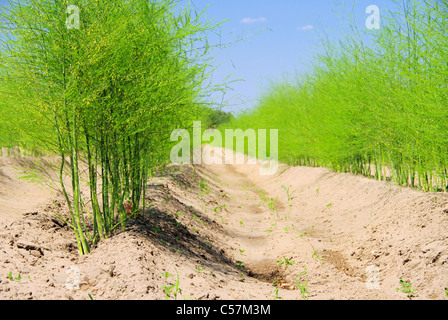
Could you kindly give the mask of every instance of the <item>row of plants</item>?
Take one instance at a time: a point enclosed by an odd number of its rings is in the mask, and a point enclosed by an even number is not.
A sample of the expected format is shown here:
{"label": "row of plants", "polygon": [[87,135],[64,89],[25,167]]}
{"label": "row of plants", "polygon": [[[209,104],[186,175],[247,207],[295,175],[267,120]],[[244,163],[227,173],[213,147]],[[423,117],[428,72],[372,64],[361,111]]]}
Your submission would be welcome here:
{"label": "row of plants", "polygon": [[228,125],[221,127],[279,129],[279,156],[282,161],[293,165],[324,166],[339,172],[350,172],[374,177],[379,180],[390,179],[400,185],[417,187],[429,191],[441,191],[446,189],[448,176],[448,61],[448,0],[428,1],[405,0],[394,1],[395,9],[382,13],[380,30],[363,31],[353,24],[347,37],[337,42],[325,41],[320,55],[316,56],[310,73],[293,75],[293,79],[276,81],[268,88],[255,107],[241,114]]}

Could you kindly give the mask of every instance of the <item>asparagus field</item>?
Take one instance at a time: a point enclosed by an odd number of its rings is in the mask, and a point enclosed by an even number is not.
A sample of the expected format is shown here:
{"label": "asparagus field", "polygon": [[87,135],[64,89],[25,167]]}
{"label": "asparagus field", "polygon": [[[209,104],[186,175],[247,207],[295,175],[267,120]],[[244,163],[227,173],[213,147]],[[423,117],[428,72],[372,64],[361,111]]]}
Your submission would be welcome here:
{"label": "asparagus field", "polygon": [[[393,1],[396,9],[381,14],[381,28],[364,32],[355,25],[350,26],[351,33],[341,41],[325,41],[309,72],[290,76],[267,87],[255,106],[237,114],[223,111],[232,81],[230,75],[218,84],[213,80],[217,65],[215,51],[231,45],[219,37],[223,23],[215,23],[192,1],[162,0],[9,0],[0,10],[0,300],[183,300],[182,306],[165,304],[164,316],[172,316],[211,309],[191,309],[186,300],[448,300],[448,60],[448,0],[428,1],[407,0]],[[254,316],[283,311],[260,302],[248,308]],[[239,26],[271,21],[262,17],[241,19]],[[224,303],[219,310],[230,315],[233,304]],[[296,28],[297,33],[313,30],[312,24]]]}

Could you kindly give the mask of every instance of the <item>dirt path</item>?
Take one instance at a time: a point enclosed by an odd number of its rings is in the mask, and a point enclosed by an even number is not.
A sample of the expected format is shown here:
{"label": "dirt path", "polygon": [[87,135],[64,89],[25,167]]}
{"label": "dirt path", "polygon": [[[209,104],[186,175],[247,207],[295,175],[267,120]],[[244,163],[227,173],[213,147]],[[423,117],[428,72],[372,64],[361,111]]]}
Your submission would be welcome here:
{"label": "dirt path", "polygon": [[[259,176],[259,165],[211,165],[172,167],[148,183],[147,200],[153,204],[143,217],[131,222],[126,232],[120,232],[100,243],[89,256],[78,257],[72,231],[64,222],[56,218],[55,213],[65,215],[65,204],[62,197],[13,175],[11,167],[19,164],[4,160],[0,164],[1,179],[0,184],[0,299],[89,299],[88,293],[96,299],[228,299],[407,299],[406,293],[398,292],[400,278],[412,284],[413,299],[445,299],[448,286],[448,235],[447,194],[427,194],[349,174],[334,174],[325,169],[281,166],[278,174],[271,176]],[[180,291],[176,294],[166,289],[175,283],[178,272]],[[28,207],[14,206],[22,201]],[[24,198],[23,189],[30,196]]]}
{"label": "dirt path", "polygon": [[[232,246],[245,250],[241,256],[237,253],[234,257],[245,262],[246,267],[259,279],[271,282],[277,280],[286,288],[297,288],[297,281],[302,284],[308,279],[307,286],[310,298],[327,299],[399,299],[403,294],[395,289],[400,288],[399,279],[411,282],[416,296],[423,298],[446,298],[445,290],[448,286],[448,239],[446,235],[448,216],[444,211],[448,204],[447,194],[427,194],[349,174],[334,174],[323,168],[281,167],[280,173],[274,176],[260,176],[258,166],[242,165],[216,165],[203,167],[208,176],[219,182],[226,192],[231,195],[226,216],[228,241]],[[287,265],[285,258],[292,263]]]}

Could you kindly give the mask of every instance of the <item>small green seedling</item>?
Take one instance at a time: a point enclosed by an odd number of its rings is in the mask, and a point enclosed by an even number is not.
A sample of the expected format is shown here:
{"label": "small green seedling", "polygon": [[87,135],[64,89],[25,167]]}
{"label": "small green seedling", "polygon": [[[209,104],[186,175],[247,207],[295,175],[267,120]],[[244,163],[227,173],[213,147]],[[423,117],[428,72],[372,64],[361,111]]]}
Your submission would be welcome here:
{"label": "small green seedling", "polygon": [[280,281],[276,280],[272,283],[275,287],[275,289],[270,293],[273,293],[275,295],[274,300],[278,300],[283,298],[279,296],[279,287],[278,282]]}
{"label": "small green seedling", "polygon": [[272,232],[276,226],[276,223],[271,223],[271,227],[268,229],[263,232]]}
{"label": "small green seedling", "polygon": [[284,263],[285,267],[285,271],[289,265],[294,265],[295,263],[295,262],[291,260],[284,257],[280,258],[277,262],[277,265],[283,265]]}
{"label": "small green seedling", "polygon": [[290,193],[290,188],[293,186],[291,185],[287,187],[284,185],[282,185],[282,187],[285,191],[287,195],[288,205],[289,208],[291,205],[290,203],[292,199],[292,197],[295,192],[295,190],[291,192]]}
{"label": "small green seedling", "polygon": [[245,270],[244,262],[242,261],[238,261],[240,260],[236,261],[237,262],[237,266],[236,267],[241,269],[244,270]]}
{"label": "small green seedling", "polygon": [[160,273],[166,278],[164,279],[168,279],[169,277],[173,277],[174,275],[168,272],[166,272],[162,273],[164,272]]}
{"label": "small green seedling", "polygon": [[17,277],[13,277],[12,274],[12,272],[9,272],[8,276],[6,277],[11,280],[21,281],[22,277],[20,273],[19,274]]}
{"label": "small green seedling", "polygon": [[317,250],[314,251],[312,256],[313,260],[317,260],[322,264],[323,259],[322,258],[321,256],[317,254]]}
{"label": "small green seedling", "polygon": [[201,266],[197,266],[196,270],[199,274],[202,270],[203,271],[206,269],[199,267]]}
{"label": "small green seedling", "polygon": [[[307,284],[309,280],[309,275],[304,282],[301,282],[296,279],[295,280],[296,283],[301,293],[302,298],[306,300],[308,299],[309,293],[307,286]],[[304,269],[299,275],[299,277],[302,277],[307,276],[306,265],[305,267],[304,265]]]}
{"label": "small green seedling", "polygon": [[[180,282],[179,278],[179,274],[176,269],[177,276],[176,283],[172,285],[168,285],[162,286],[163,291],[164,289],[165,296],[165,300],[169,300],[169,299],[172,293],[176,301],[177,299],[178,294],[182,292],[182,291],[179,287],[179,282]],[[167,279],[170,277],[175,276],[167,272],[164,273],[162,273],[165,277]]]}
{"label": "small green seedling", "polygon": [[270,210],[274,213],[276,213],[276,214],[279,219],[279,215],[275,208],[275,204],[276,198],[269,198],[268,206]]}
{"label": "small green seedling", "polygon": [[408,298],[412,298],[413,297],[416,290],[412,289],[412,284],[409,282],[407,282],[403,281],[401,277],[400,278],[399,284],[402,286],[400,288],[396,288],[396,291],[400,291],[404,293],[406,293]]}

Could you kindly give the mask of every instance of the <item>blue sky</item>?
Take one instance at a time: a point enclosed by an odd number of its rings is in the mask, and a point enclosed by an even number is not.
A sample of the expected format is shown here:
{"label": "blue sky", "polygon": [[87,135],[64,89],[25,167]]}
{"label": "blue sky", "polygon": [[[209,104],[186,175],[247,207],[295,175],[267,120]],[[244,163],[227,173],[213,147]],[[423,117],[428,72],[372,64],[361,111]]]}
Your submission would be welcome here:
{"label": "blue sky", "polygon": [[229,91],[226,97],[230,103],[223,110],[235,112],[246,109],[256,104],[256,100],[270,84],[274,80],[283,78],[286,74],[295,72],[304,73],[312,59],[320,49],[320,36],[324,33],[328,34],[329,39],[335,40],[344,35],[350,14],[352,15],[357,26],[366,29],[365,22],[368,16],[365,9],[370,5],[377,5],[381,10],[390,8],[392,0],[361,0],[357,1],[349,0],[344,1],[326,0],[183,0],[187,3],[190,2],[200,10],[208,7],[206,11],[206,18],[217,22],[227,20],[223,25],[221,32],[223,42],[230,42],[240,35],[247,36],[251,35],[246,41],[236,43],[229,48],[215,50],[216,61],[219,65],[214,75],[214,81],[219,82],[232,72],[234,79],[245,79],[231,85],[233,90]]}
{"label": "blue sky", "polygon": [[[204,19],[213,20],[217,22],[228,20],[223,25],[221,31],[222,43],[234,42],[239,36],[248,37],[245,41],[236,43],[228,48],[215,50],[217,68],[212,79],[213,83],[220,83],[227,75],[232,74],[232,79],[241,79],[245,80],[233,83],[225,98],[229,103],[223,110],[235,112],[246,109],[254,105],[257,99],[269,85],[271,81],[281,78],[288,73],[304,73],[312,59],[319,51],[320,36],[324,31],[332,41],[344,35],[344,25],[348,20],[350,14],[354,15],[356,24],[360,29],[365,28],[365,21],[368,16],[365,12],[368,5],[376,5],[382,10],[390,8],[393,0],[259,0],[180,0],[181,5],[191,2],[192,7],[201,10],[207,7]],[[0,0],[0,4],[6,4],[8,0]],[[216,36],[211,42],[216,41]]]}

